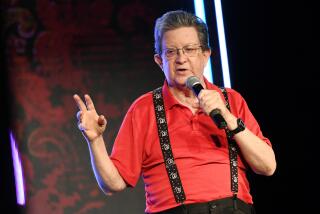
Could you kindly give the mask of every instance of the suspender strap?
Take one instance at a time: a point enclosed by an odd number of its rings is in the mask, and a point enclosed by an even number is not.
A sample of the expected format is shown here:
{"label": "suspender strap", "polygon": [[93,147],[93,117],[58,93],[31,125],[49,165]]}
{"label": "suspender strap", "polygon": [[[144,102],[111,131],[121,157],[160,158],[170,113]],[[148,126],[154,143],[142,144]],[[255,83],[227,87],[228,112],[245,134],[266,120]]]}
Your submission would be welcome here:
{"label": "suspender strap", "polygon": [[[156,118],[159,138],[162,152],[166,169],[169,179],[174,196],[177,203],[183,203],[186,199],[186,198],[181,181],[176,164],[175,163],[170,143],[169,135],[166,118],[163,100],[162,93],[162,87],[153,90],[153,99]],[[236,198],[238,191],[238,163],[237,159],[238,149],[236,142],[232,139],[228,137],[229,151],[230,168],[231,176],[231,190]],[[226,107],[231,111],[226,89],[222,87],[220,87],[226,101]],[[228,135],[228,130],[225,129],[227,137]]]}
{"label": "suspender strap", "polygon": [[161,148],[163,156],[166,169],[169,179],[174,196],[177,203],[183,203],[186,199],[184,191],[178,171],[177,167],[175,163],[170,143],[169,135],[166,118],[163,99],[162,96],[162,87],[153,90],[153,99],[156,118],[157,125]]}
{"label": "suspender strap", "polygon": [[[229,151],[230,168],[231,174],[231,190],[235,196],[238,192],[238,163],[237,159],[238,149],[236,142],[232,139],[228,137]],[[231,111],[227,93],[226,89],[224,87],[220,87],[226,101],[226,107],[227,107],[229,111]],[[227,137],[228,135],[229,137],[228,130],[229,129],[225,129]]]}

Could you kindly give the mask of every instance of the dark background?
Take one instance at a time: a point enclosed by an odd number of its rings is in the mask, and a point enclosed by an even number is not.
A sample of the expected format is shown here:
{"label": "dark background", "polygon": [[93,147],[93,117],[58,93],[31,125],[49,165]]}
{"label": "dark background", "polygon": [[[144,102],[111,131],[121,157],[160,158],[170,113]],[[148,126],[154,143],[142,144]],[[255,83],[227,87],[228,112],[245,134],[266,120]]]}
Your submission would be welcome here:
{"label": "dark background", "polygon": [[[316,192],[316,165],[317,155],[318,134],[316,129],[318,88],[315,73],[319,70],[317,64],[317,39],[315,29],[319,25],[313,9],[315,6],[305,2],[281,1],[248,1],[222,1],[231,75],[232,87],[243,95],[260,124],[264,134],[270,138],[277,157],[278,168],[273,176],[267,177],[249,174],[257,213],[305,213],[316,208],[312,195]],[[77,164],[82,165],[80,176],[86,176],[85,180],[76,177],[75,182],[87,182],[91,184],[79,195],[80,199],[72,206],[68,206],[63,199],[51,198],[52,202],[46,202],[47,206],[59,201],[65,208],[63,213],[100,213],[123,213],[127,210],[138,213],[144,211],[144,201],[143,188],[140,182],[135,190],[129,190],[106,199],[101,192],[95,192],[92,198],[85,197],[86,191],[97,189],[89,164],[89,157],[85,143],[81,142],[82,137],[76,129],[74,115],[77,110],[63,100],[71,99],[72,94],[89,92],[96,101],[103,92],[115,95],[111,98],[103,97],[100,105],[117,116],[111,118],[110,132],[106,138],[112,141],[128,106],[139,95],[162,84],[163,76],[152,61],[152,36],[153,18],[170,9],[182,9],[193,10],[193,4],[188,1],[166,1],[161,3],[154,1],[136,1],[141,9],[143,4],[152,9],[148,19],[136,18],[133,29],[125,31],[114,17],[127,5],[132,8],[131,1],[113,1],[112,20],[107,26],[119,35],[120,41],[115,39],[113,44],[105,44],[105,58],[120,50],[128,53],[124,60],[129,66],[120,66],[123,62],[116,57],[114,65],[102,64],[103,73],[98,70],[88,58],[84,58],[80,49],[80,58],[72,58],[75,71],[79,68],[84,76],[77,81],[84,81],[82,90],[67,84],[62,86],[57,79],[57,84],[51,83],[58,72],[52,76],[38,74],[36,68],[31,66],[28,74],[36,75],[24,79],[17,65],[8,58],[12,57],[8,52],[8,38],[12,29],[2,24],[1,53],[0,103],[1,135],[1,165],[0,178],[3,209],[8,208],[10,213],[31,212],[32,208],[18,207],[15,203],[14,183],[8,131],[17,129],[17,137],[22,154],[29,164],[25,166],[25,171],[29,171],[30,164],[35,173],[26,180],[30,187],[26,199],[34,197],[32,206],[40,209],[39,213],[50,213],[35,200],[41,191],[50,192],[45,186],[44,176],[50,176],[56,164],[50,165],[49,169],[38,163],[44,160],[30,152],[33,133],[43,126],[57,135],[61,134],[61,140],[66,138],[56,125],[65,121],[64,129],[73,137],[65,141],[78,146],[69,150],[79,155]],[[33,90],[17,89],[15,78],[21,78],[20,84],[30,80],[49,86],[42,89],[44,98],[48,94],[56,98],[51,100],[50,110],[59,114],[59,106],[63,107],[72,118],[65,120],[58,120],[54,123],[46,122],[34,112],[27,112],[28,100],[34,103],[34,99],[22,99],[18,93],[26,92],[25,97],[42,95]],[[36,16],[36,24],[41,22],[35,9],[36,1],[19,1],[15,7],[27,8]],[[66,187],[61,192],[65,200],[80,187]],[[69,82],[72,74],[69,67],[64,68],[65,82]],[[61,173],[66,177],[64,181],[59,181],[56,185],[70,184],[70,174]],[[98,39],[109,33],[99,31],[99,27],[93,38]],[[49,27],[39,24],[38,32],[48,32]],[[21,55],[33,63],[34,58],[26,52]],[[90,201],[99,204],[85,209],[81,209]],[[219,73],[219,60],[215,57],[213,65]],[[1,15],[7,10],[8,1],[4,1]],[[27,113],[36,115],[25,123]],[[209,25],[211,38],[216,30]],[[215,43],[211,44],[213,52],[218,51]],[[80,41],[75,29],[72,35]],[[129,40],[136,34],[141,37],[134,40]],[[60,139],[51,139],[49,143],[53,144]],[[68,173],[74,169],[71,163]],[[128,203],[126,209],[122,206],[124,202]],[[107,114],[106,110],[100,109],[101,113]],[[222,84],[217,75],[217,84]],[[86,76],[90,79],[89,83],[85,82]],[[122,18],[122,23],[126,23],[126,18]],[[80,35],[90,35],[81,31]],[[98,43],[90,43],[92,48]],[[105,83],[97,79],[106,79]],[[150,43],[143,47],[145,41]],[[98,54],[91,52],[96,58]],[[39,102],[47,101],[39,98]],[[130,29],[130,24],[124,26]],[[55,192],[54,197],[60,196]],[[208,7],[213,5],[207,2]],[[122,109],[117,112],[115,108]],[[71,83],[78,82],[74,79]],[[84,43],[80,43],[84,49]]]}

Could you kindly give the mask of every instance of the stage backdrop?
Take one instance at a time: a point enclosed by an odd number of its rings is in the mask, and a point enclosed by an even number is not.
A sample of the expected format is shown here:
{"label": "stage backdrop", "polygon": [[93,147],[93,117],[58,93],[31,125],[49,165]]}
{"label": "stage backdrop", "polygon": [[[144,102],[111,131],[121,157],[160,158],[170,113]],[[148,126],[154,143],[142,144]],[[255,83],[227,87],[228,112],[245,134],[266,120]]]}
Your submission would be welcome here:
{"label": "stage backdrop", "polygon": [[82,96],[86,93],[91,95],[98,112],[105,115],[109,121],[105,135],[108,151],[111,151],[114,140],[123,118],[130,104],[140,95],[163,84],[164,77],[161,71],[153,61],[153,27],[155,19],[166,10],[175,9],[185,9],[192,11],[192,4],[182,1],[161,1],[91,0],[64,1],[56,0],[5,0],[2,4],[4,5],[5,19],[4,31],[5,35],[5,48],[11,93],[10,105],[12,112],[11,129],[21,154],[26,192],[26,206],[22,209],[23,213],[41,214],[78,213],[106,213],[110,214],[127,213],[143,213],[145,208],[144,188],[141,180],[135,189],[129,189],[110,197],[105,196],[97,185],[91,167],[87,144],[77,128],[76,114],[78,110],[71,96],[76,93]]}

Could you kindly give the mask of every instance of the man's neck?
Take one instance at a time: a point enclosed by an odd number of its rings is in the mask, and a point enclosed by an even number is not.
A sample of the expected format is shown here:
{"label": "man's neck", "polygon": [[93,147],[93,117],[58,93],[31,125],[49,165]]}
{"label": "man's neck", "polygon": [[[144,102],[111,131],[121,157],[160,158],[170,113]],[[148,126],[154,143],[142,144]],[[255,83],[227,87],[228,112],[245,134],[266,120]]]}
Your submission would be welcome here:
{"label": "man's neck", "polygon": [[187,106],[190,110],[194,113],[200,109],[198,108],[200,108],[198,99],[194,93],[193,92],[193,91],[187,88],[186,87],[182,88],[173,87],[169,86],[169,89],[172,94],[177,100],[179,102],[183,105]]}

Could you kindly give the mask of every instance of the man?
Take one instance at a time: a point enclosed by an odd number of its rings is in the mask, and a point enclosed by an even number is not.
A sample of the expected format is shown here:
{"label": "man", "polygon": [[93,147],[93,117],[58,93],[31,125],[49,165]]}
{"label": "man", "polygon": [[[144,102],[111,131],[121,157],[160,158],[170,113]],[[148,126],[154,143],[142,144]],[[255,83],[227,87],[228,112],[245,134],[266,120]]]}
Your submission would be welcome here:
{"label": "man", "polygon": [[[111,156],[108,155],[102,135],[106,127],[107,122],[103,115],[98,115],[89,96],[85,95],[86,105],[77,94],[73,96],[80,110],[77,115],[79,128],[88,142],[93,169],[98,183],[103,191],[108,194],[123,190],[128,186],[133,188],[142,174],[145,185],[146,197],[146,213],[253,213],[253,203],[245,170],[250,169],[256,173],[269,176],[274,173],[276,166],[275,156],[269,140],[263,136],[258,124],[241,95],[232,89],[226,89],[224,95],[218,87],[208,82],[203,75],[204,69],[211,53],[209,45],[207,27],[203,21],[192,14],[180,10],[166,13],[156,21],[155,30],[155,54],[154,59],[164,73],[165,79],[163,87],[143,95],[134,102],[128,111],[115,141]],[[187,79],[192,76],[199,80],[203,88],[197,96],[186,84]],[[226,123],[226,127],[222,129],[218,128],[209,115],[212,111],[217,109]],[[230,106],[228,110],[227,100]]]}

